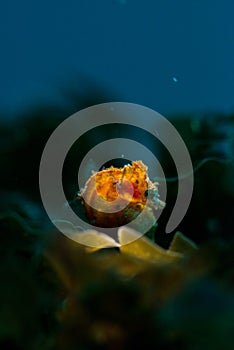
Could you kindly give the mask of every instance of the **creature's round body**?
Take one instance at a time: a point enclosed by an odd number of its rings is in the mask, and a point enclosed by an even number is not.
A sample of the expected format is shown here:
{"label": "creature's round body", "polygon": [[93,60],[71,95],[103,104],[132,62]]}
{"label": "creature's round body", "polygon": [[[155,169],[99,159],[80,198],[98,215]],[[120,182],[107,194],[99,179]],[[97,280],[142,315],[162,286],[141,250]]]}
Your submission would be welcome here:
{"label": "creature's round body", "polygon": [[165,204],[159,200],[158,187],[158,183],[154,183],[149,180],[147,170],[147,166],[142,163],[142,161],[135,161],[130,165],[126,165],[122,168],[117,168],[111,167],[93,174],[86,183],[85,188],[80,192],[79,197],[83,199],[86,215],[90,223],[96,226],[103,227],[117,227],[122,226],[132,221],[145,208],[145,216],[149,219],[153,219],[153,213],[154,209],[163,208]]}

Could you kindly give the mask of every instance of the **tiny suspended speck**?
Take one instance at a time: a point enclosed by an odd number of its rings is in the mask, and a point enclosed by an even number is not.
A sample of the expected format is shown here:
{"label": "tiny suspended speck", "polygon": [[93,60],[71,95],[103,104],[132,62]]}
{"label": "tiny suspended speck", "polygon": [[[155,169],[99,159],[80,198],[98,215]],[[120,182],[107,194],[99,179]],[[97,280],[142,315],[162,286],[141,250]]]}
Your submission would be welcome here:
{"label": "tiny suspended speck", "polygon": [[174,76],[172,78],[173,82],[177,83],[178,82],[178,78]]}

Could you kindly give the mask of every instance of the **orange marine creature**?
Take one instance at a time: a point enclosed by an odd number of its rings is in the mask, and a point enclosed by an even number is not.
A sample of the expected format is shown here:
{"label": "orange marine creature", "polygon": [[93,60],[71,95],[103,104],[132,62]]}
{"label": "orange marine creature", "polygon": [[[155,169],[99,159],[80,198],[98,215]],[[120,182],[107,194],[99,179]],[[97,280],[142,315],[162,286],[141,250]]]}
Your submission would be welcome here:
{"label": "orange marine creature", "polygon": [[145,209],[145,218],[154,218],[154,211],[165,207],[165,203],[159,199],[158,186],[159,184],[150,180],[148,176],[147,167],[141,160],[133,161],[131,165],[126,165],[122,168],[111,167],[95,173],[90,177],[86,183],[84,188],[79,192],[78,197],[82,200],[87,218],[91,224],[100,227],[119,227],[127,224],[133,220]]}

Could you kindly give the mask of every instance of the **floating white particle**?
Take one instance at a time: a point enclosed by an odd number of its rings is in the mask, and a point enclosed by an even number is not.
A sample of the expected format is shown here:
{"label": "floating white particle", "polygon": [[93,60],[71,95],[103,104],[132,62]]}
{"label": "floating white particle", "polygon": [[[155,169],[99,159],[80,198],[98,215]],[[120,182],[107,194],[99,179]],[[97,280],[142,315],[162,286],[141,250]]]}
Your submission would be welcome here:
{"label": "floating white particle", "polygon": [[177,83],[178,82],[178,78],[174,76],[172,78],[173,82]]}
{"label": "floating white particle", "polygon": [[124,158],[124,154],[123,155],[122,153],[121,158]]}

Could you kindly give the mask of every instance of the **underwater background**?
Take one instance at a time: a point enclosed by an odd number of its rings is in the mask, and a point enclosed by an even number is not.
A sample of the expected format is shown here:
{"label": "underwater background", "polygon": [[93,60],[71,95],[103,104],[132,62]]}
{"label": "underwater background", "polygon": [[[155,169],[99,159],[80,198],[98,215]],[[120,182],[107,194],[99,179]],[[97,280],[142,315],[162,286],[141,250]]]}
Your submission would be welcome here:
{"label": "underwater background", "polygon": [[[0,69],[0,155],[0,348],[5,349],[128,349],[140,348],[155,349],[233,349],[234,315],[234,241],[233,237],[234,197],[234,43],[233,39],[234,27],[232,19],[234,4],[231,0],[163,1],[120,0],[20,1],[12,0],[0,5],[1,64]],[[137,258],[131,254],[131,250],[105,249],[89,254],[84,248],[65,237],[51,223],[43,207],[39,191],[38,174],[41,156],[47,140],[58,125],[72,114],[82,109],[96,104],[111,101],[125,101],[144,105],[164,115],[177,129],[189,150],[195,171],[193,197],[185,217],[174,232],[165,235],[165,228],[177,196],[178,182],[175,165],[166,150],[144,133],[137,133],[132,129],[134,139],[151,148],[160,161],[167,178],[167,204],[151,237],[152,242],[166,251],[171,247],[186,257],[180,261],[155,260],[156,248],[145,259],[146,246],[140,240]],[[77,191],[77,167],[83,156],[94,145],[119,133],[127,138],[132,130],[114,129],[104,125],[74,145],[66,160],[63,177],[67,200],[72,201]],[[190,240],[180,238],[171,245],[177,230]],[[80,216],[85,215],[79,206]],[[95,164],[90,164],[89,174]]]}

